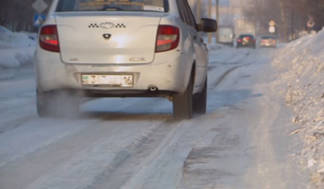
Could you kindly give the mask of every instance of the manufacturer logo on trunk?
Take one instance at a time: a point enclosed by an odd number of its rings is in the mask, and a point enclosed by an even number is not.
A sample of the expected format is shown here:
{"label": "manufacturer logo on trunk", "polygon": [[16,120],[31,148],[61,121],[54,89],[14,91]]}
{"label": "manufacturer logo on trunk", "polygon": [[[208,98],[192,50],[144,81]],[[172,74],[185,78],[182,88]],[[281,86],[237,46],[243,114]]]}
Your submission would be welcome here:
{"label": "manufacturer logo on trunk", "polygon": [[101,23],[99,24],[100,28],[105,29],[109,29],[114,28],[115,24],[110,22],[103,22],[105,23]]}
{"label": "manufacturer logo on trunk", "polygon": [[103,34],[103,38],[107,40],[111,38],[111,34]]}
{"label": "manufacturer logo on trunk", "polygon": [[122,23],[118,23],[116,24],[109,22],[104,22],[102,23],[90,23],[88,26],[88,28],[97,28],[106,29],[121,28],[126,28],[126,25]]}

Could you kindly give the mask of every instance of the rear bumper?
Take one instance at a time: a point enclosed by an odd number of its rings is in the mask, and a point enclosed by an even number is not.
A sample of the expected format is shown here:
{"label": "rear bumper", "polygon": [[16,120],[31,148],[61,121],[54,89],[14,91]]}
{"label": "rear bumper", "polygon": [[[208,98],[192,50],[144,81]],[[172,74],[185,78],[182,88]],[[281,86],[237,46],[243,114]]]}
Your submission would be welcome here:
{"label": "rear bumper", "polygon": [[237,47],[255,47],[255,44],[253,43],[243,43],[245,44],[241,43],[237,43]]}
{"label": "rear bumper", "polygon": [[[185,58],[183,54],[175,51],[168,53],[157,54],[154,62],[148,64],[126,65],[114,65],[110,64],[104,65],[86,65],[68,64],[62,63],[60,55],[57,53],[48,52],[41,49],[38,49],[35,56],[35,64],[37,79],[37,87],[40,92],[44,92],[62,90],[68,90],[80,92],[84,92],[85,96],[119,96],[123,97],[134,96],[162,96],[168,94],[184,92],[189,81],[192,65],[183,61]],[[134,75],[134,86],[131,88],[125,88],[102,86],[84,86],[81,82],[81,74],[83,73],[106,74],[129,73]],[[159,92],[152,93],[147,90],[152,86],[157,88]]]}
{"label": "rear bumper", "polygon": [[165,91],[157,90],[159,91],[141,90],[99,90],[89,89],[91,90],[83,89],[57,89],[55,90],[43,92],[45,91],[40,92],[43,93],[56,93],[58,94],[62,92],[65,94],[68,94],[73,96],[88,97],[92,98],[111,97],[168,97],[178,93],[171,91]]}
{"label": "rear bumper", "polygon": [[261,43],[260,46],[263,47],[276,47],[276,44],[268,43]]}

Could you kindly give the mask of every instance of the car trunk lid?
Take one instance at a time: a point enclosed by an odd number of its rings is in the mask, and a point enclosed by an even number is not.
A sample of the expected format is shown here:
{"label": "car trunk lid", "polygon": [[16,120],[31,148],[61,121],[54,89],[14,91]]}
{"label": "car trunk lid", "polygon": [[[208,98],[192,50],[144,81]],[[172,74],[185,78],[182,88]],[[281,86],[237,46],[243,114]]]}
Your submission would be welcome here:
{"label": "car trunk lid", "polygon": [[96,14],[95,15],[88,13],[84,14],[80,13],[61,13],[56,16],[56,20],[61,51],[61,57],[64,63],[87,64],[118,64],[149,63],[153,61],[155,53],[155,47],[157,30],[163,13],[155,13],[127,14],[122,16],[118,15]]}

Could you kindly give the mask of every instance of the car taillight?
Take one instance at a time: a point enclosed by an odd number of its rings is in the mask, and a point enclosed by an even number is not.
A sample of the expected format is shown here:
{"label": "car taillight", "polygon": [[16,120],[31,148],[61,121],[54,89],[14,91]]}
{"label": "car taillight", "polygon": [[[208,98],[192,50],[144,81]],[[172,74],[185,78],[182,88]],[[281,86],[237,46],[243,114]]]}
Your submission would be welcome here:
{"label": "car taillight", "polygon": [[179,28],[173,26],[167,25],[160,25],[158,29],[156,45],[156,52],[162,52],[171,50],[177,48],[179,43],[180,35]]}
{"label": "car taillight", "polygon": [[60,52],[59,42],[57,29],[56,25],[46,25],[48,26],[43,26],[41,29],[39,37],[39,41],[40,47],[44,49],[45,50],[55,52]]}

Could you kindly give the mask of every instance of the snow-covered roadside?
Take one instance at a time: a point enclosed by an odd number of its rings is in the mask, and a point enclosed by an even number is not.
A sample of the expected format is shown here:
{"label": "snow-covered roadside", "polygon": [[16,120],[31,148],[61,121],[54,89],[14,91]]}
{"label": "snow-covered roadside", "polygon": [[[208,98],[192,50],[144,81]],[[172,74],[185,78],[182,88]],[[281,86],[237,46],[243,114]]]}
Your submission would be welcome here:
{"label": "snow-covered roadside", "polygon": [[0,27],[0,69],[17,68],[32,63],[32,58],[35,50],[36,42],[36,34],[22,33],[24,32],[15,33],[17,32],[12,32],[1,26]]}
{"label": "snow-covered roadside", "polygon": [[273,61],[272,64],[279,72],[276,80],[273,85],[285,99],[287,104],[294,110],[294,116],[292,119],[296,126],[295,130],[290,134],[300,136],[303,143],[303,150],[296,154],[301,163],[310,170],[311,174],[310,178],[312,183],[315,188],[323,188],[324,184],[324,30],[316,34],[306,36],[285,46],[277,52],[276,57]]}
{"label": "snow-covered roadside", "polygon": [[[276,103],[267,91],[256,87],[260,85],[268,88],[267,72],[274,49],[237,49],[224,46],[210,51],[208,87],[208,111],[206,115],[195,115],[192,120],[180,121],[172,120],[172,104],[165,99],[103,99],[92,101],[82,105],[81,112],[84,118],[77,120],[38,119],[36,115],[34,73],[27,72],[27,77],[12,80],[0,81],[0,183],[1,189],[40,188],[96,188],[117,188],[168,189],[172,188],[185,189],[229,188],[252,189],[268,188],[283,189],[305,189],[298,177],[294,177],[295,169],[290,168],[290,139],[286,137],[287,131],[281,126],[290,121],[280,103]],[[17,74],[21,76],[24,69],[19,69]]]}

